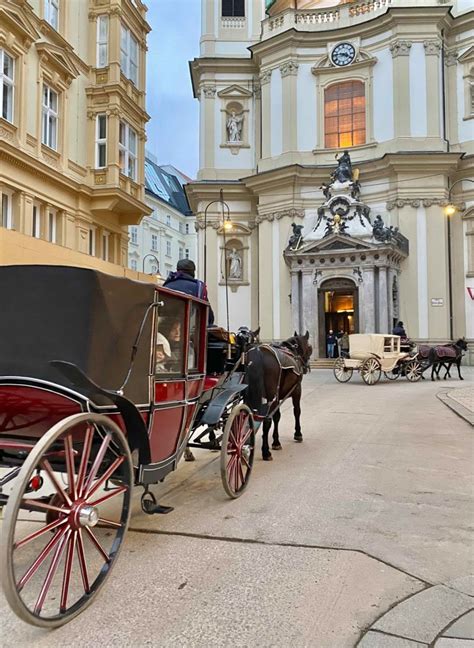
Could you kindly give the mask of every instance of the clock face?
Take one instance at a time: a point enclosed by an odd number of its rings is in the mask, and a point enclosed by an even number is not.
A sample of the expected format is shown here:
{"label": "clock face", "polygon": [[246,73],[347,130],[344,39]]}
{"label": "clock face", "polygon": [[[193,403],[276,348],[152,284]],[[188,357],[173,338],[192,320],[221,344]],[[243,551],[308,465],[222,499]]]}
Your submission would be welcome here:
{"label": "clock face", "polygon": [[349,43],[340,43],[332,50],[331,55],[331,59],[334,65],[339,66],[346,66],[350,64],[354,61],[356,52],[354,46]]}

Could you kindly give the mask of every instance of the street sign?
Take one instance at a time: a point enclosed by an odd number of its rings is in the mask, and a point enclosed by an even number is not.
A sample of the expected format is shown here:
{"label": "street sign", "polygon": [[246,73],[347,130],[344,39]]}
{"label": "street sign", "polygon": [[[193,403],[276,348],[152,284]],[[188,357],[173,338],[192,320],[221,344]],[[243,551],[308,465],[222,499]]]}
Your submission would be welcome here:
{"label": "street sign", "polygon": [[434,307],[440,307],[444,306],[444,298],[431,298],[431,306]]}

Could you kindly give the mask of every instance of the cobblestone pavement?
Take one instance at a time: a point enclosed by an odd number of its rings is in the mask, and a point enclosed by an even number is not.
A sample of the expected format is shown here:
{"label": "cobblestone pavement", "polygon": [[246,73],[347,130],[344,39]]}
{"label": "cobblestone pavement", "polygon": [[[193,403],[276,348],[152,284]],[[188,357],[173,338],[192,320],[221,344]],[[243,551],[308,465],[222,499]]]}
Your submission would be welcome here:
{"label": "cobblestone pavement", "polygon": [[474,387],[467,387],[465,388],[457,389],[453,389],[448,392],[448,396],[452,399],[460,404],[474,414]]}
{"label": "cobblestone pavement", "polygon": [[462,388],[442,389],[437,396],[449,407],[468,422],[474,426],[474,386],[468,386]]}
{"label": "cobblestone pavement", "polygon": [[11,612],[0,594],[0,645],[4,648],[96,648],[143,648],[355,648],[467,648],[473,645],[472,631],[474,602],[473,487],[474,437],[472,427],[437,398],[438,392],[473,386],[474,369],[462,367],[465,380],[410,383],[403,379],[367,387],[356,374],[347,384],[337,384],[331,371],[318,370],[305,377],[302,406],[303,444],[294,444],[292,406],[285,403],[281,424],[282,451],[273,453],[274,462],[263,462],[258,452],[249,488],[239,500],[227,500],[220,482],[218,453],[197,451],[195,463],[184,464],[153,491],[161,502],[176,507],[168,516],[145,516],[140,509],[140,489],[136,489],[131,523],[121,557],[102,593],[85,612],[66,626],[49,633],[23,624]]}

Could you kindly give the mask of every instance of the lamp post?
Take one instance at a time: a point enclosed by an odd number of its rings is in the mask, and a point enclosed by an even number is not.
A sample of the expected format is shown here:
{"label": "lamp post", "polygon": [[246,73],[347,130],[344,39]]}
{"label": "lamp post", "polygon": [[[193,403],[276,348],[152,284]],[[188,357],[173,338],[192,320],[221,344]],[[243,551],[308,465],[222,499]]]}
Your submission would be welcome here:
{"label": "lamp post", "polygon": [[[157,257],[153,254],[149,253],[144,256],[142,262],[142,270],[144,274],[145,272],[145,260],[150,257],[154,259],[157,265],[158,273],[159,271],[159,261]],[[153,273],[148,273],[151,274],[155,274]]]}
{"label": "lamp post", "polygon": [[470,182],[474,184],[474,180],[467,178],[462,178],[457,180],[451,185],[448,188],[448,203],[445,208],[445,213],[448,218],[447,221],[447,232],[448,254],[448,286],[449,308],[449,325],[450,339],[453,340],[454,329],[453,324],[453,306],[452,283],[452,268],[451,245],[451,218],[458,210],[457,206],[452,203],[452,192],[454,187],[458,184],[464,182]]}

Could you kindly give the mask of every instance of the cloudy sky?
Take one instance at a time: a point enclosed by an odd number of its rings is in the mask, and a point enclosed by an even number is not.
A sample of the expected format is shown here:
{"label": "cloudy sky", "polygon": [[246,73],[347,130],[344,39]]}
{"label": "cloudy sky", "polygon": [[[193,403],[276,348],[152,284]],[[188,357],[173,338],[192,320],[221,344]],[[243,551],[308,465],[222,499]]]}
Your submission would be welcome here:
{"label": "cloudy sky", "polygon": [[153,30],[148,37],[147,70],[147,110],[151,118],[147,127],[147,148],[157,157],[159,164],[172,164],[192,178],[196,177],[198,166],[198,101],[193,98],[188,62],[199,55],[200,21],[200,0],[147,0],[148,9],[147,19]]}

